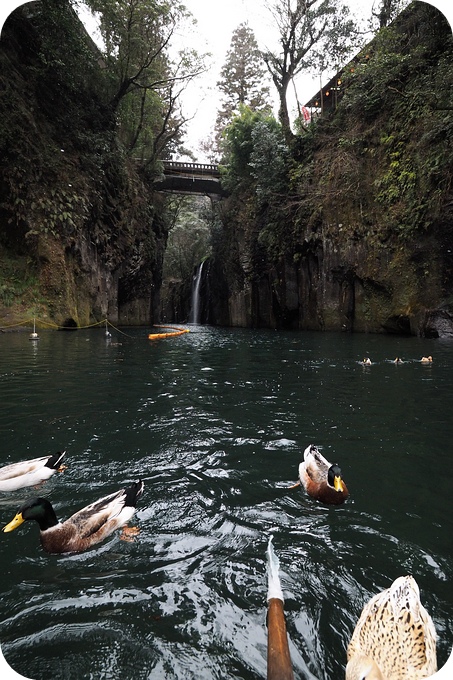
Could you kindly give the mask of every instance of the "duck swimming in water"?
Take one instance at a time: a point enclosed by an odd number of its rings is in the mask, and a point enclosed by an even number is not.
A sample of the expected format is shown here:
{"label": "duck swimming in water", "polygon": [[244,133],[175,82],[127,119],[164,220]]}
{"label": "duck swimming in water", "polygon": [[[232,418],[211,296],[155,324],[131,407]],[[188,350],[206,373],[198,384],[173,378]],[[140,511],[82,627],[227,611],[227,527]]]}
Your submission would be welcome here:
{"label": "duck swimming in water", "polygon": [[420,363],[427,363],[425,364],[432,363],[433,360],[431,355],[427,357],[423,356],[420,361],[422,362]]}
{"label": "duck swimming in water", "polygon": [[11,464],[0,468],[0,491],[12,491],[26,487],[39,484],[47,480],[58,471],[63,471],[67,467],[61,464],[66,451],[62,451],[50,456],[46,456]]}
{"label": "duck swimming in water", "polygon": [[104,497],[85,507],[71,516],[66,521],[59,523],[51,503],[46,498],[34,498],[22,505],[13,519],[3,528],[3,532],[11,532],[27,520],[34,520],[39,524],[41,544],[46,552],[51,553],[81,552],[100,542],[119,528],[124,526],[131,518],[135,511],[137,501],[143,491],[143,482],[139,480],[128,487]]}
{"label": "duck swimming in water", "polygon": [[344,502],[349,495],[349,492],[343,479],[340,467],[336,464],[332,464],[322,455],[317,447],[313,445],[309,445],[304,452],[304,459],[299,466],[299,481],[295,486],[302,485],[310,496],[326,504],[331,504],[338,505]]}
{"label": "duck swimming in water", "polygon": [[362,362],[363,365],[371,365],[372,363],[370,358],[369,357],[365,357]]}
{"label": "duck swimming in water", "polygon": [[374,596],[364,607],[347,649],[346,680],[418,680],[429,677],[437,671],[436,646],[436,633],[432,619],[421,603],[418,585],[412,576],[404,576],[396,579],[388,589]]}

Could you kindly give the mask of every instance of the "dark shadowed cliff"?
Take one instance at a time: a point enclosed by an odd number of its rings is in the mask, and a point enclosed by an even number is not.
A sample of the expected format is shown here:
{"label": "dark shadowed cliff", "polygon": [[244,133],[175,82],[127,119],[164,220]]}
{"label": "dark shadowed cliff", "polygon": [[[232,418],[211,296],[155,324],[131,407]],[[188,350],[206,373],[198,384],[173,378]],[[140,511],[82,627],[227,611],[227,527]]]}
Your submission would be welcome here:
{"label": "dark shadowed cliff", "polygon": [[[214,256],[211,265],[213,287],[222,292],[212,300],[210,322],[230,325],[303,329],[409,333],[432,336],[453,334],[453,45],[451,29],[443,15],[427,3],[413,3],[393,25],[383,30],[339,76],[341,87],[337,106],[326,107],[325,115],[297,134],[289,155],[276,162],[281,144],[276,144],[274,131],[263,123],[250,127],[250,153],[230,198],[220,206],[221,223],[215,238]],[[267,143],[268,163],[262,150],[273,133],[274,143]]]}
{"label": "dark shadowed cliff", "polygon": [[152,322],[160,287],[163,254],[166,242],[166,229],[151,191],[151,183],[124,153],[117,138],[114,118],[105,103],[106,75],[99,54],[68,4],[48,0],[23,6],[9,17],[3,28],[0,51],[0,315],[3,325],[35,316],[62,325],[71,320],[78,325],[86,325],[108,317],[113,323],[143,324]]}

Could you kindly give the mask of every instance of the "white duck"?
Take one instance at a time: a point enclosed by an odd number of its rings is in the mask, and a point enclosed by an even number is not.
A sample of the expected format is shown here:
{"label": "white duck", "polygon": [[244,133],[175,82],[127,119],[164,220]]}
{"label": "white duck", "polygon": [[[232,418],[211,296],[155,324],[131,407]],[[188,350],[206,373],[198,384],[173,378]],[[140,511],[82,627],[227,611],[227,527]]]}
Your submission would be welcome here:
{"label": "white duck", "polygon": [[66,451],[62,451],[50,456],[46,456],[26,461],[10,464],[0,468],[0,491],[13,491],[22,488],[39,484],[48,479],[56,472],[66,468],[61,463]]}

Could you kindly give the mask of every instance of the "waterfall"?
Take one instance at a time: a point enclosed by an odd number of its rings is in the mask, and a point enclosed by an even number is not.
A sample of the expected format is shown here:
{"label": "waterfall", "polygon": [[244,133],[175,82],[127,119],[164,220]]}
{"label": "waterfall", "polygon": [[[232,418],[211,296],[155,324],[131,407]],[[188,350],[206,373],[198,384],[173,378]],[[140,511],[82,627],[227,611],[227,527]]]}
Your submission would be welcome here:
{"label": "waterfall", "polygon": [[192,287],[191,302],[191,310],[189,316],[189,323],[198,324],[200,323],[200,290],[202,275],[203,261],[198,267],[193,277]]}

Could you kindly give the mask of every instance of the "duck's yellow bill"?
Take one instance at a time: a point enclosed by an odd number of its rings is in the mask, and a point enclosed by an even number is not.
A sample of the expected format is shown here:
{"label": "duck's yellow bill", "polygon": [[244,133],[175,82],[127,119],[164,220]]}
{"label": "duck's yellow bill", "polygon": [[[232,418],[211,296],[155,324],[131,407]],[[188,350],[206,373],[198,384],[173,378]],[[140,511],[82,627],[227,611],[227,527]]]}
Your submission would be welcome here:
{"label": "duck's yellow bill", "polygon": [[3,528],[3,532],[10,532],[14,530],[24,522],[24,518],[23,518],[21,513],[19,513],[4,527]]}
{"label": "duck's yellow bill", "polygon": [[334,479],[334,487],[337,492],[343,492],[344,490],[344,486],[341,477],[337,476],[335,476]]}

